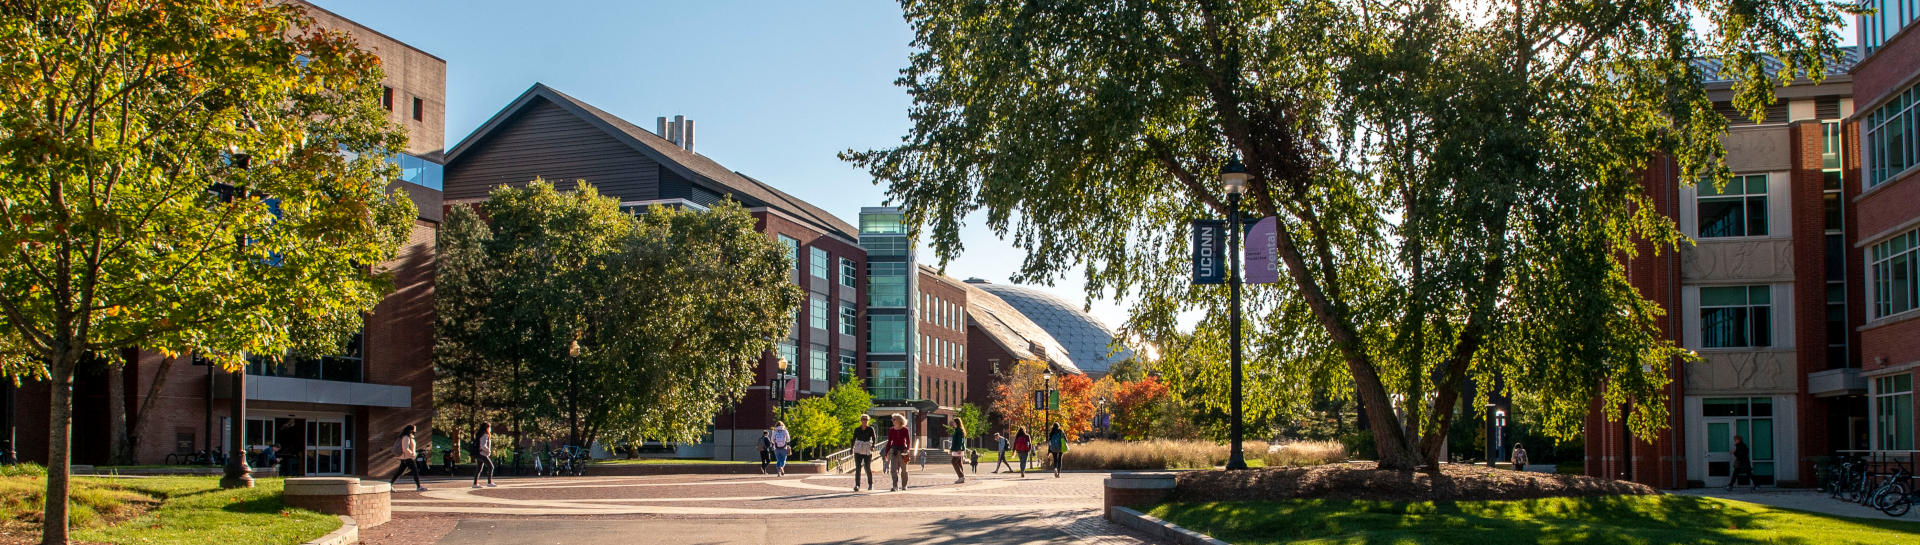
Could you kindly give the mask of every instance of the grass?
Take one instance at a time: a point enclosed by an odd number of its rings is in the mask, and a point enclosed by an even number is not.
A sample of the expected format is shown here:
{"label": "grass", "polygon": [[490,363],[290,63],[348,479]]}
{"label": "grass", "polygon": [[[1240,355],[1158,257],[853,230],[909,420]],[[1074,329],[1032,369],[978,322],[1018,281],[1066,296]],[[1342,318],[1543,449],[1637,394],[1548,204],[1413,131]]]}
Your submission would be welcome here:
{"label": "grass", "polygon": [[[254,488],[230,490],[219,489],[217,477],[172,477],[114,478],[81,477],[72,480],[72,536],[75,541],[137,544],[182,545],[211,543],[298,544],[321,536],[341,526],[338,517],[285,506],[281,499],[282,479],[274,478],[257,479]],[[44,476],[0,476],[0,526],[8,536],[37,536],[44,502]]]}
{"label": "grass", "polygon": [[698,459],[664,458],[638,458],[634,459],[618,459],[596,460],[589,465],[669,465],[692,464],[759,464],[758,460],[749,461],[745,460],[732,461],[724,460]]}
{"label": "grass", "polygon": [[1885,544],[1903,542],[1920,530],[1920,522],[1834,517],[1723,499],[1670,495],[1653,495],[1443,503],[1322,500],[1161,504],[1150,512],[1154,516],[1238,545],[1433,544],[1499,545],[1507,544],[1826,543]]}

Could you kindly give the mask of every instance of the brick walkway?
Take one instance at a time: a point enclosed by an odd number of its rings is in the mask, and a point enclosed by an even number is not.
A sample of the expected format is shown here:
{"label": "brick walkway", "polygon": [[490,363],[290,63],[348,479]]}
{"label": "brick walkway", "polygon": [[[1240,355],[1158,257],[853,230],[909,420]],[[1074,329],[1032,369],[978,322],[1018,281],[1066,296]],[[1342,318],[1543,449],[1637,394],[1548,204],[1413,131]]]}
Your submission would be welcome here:
{"label": "brick walkway", "polygon": [[951,471],[914,471],[910,489],[899,492],[852,490],[852,476],[830,475],[773,477],[759,475],[502,478],[498,488],[473,489],[465,479],[429,482],[429,492],[397,491],[393,497],[394,523],[363,531],[363,541],[371,545],[437,543],[456,545],[545,542],[546,537],[567,536],[555,544],[633,543],[632,536],[646,535],[649,543],[807,544],[841,542],[1020,543],[1132,545],[1150,542],[1145,537],[1100,519],[1102,473],[1068,473],[1058,480],[1049,475],[970,474],[966,484],[955,484]]}

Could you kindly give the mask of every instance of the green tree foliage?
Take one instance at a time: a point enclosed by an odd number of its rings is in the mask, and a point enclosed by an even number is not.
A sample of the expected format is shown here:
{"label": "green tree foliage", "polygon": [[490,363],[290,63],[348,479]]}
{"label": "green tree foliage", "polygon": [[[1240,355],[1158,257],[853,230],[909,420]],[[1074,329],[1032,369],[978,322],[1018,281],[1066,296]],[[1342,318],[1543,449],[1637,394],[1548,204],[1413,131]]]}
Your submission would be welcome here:
{"label": "green tree foliage", "polygon": [[[1655,156],[1676,159],[1686,179],[1722,176],[1724,118],[1713,111],[1693,59],[1715,56],[1738,81],[1735,105],[1760,114],[1775,84],[1759,54],[1769,52],[1787,63],[1779,78],[1821,73],[1834,53],[1839,10],[1831,3],[1718,0],[1548,1],[1496,3],[1275,0],[1076,3],[972,0],[902,0],[916,48],[900,82],[914,98],[913,128],[898,147],[842,155],[874,174],[943,258],[958,253],[961,219],[983,210],[987,226],[1028,251],[1015,280],[1041,282],[1083,266],[1089,293],[1137,299],[1124,330],[1159,347],[1163,361],[1207,362],[1163,374],[1177,391],[1194,382],[1210,407],[1225,404],[1225,286],[1189,286],[1187,221],[1229,212],[1217,174],[1230,156],[1242,157],[1251,177],[1241,213],[1279,218],[1275,238],[1281,282],[1248,289],[1250,420],[1305,406],[1315,392],[1340,391],[1364,405],[1383,467],[1408,468],[1434,461],[1467,378],[1501,375],[1508,393],[1531,403],[1543,428],[1561,436],[1577,433],[1592,400],[1643,435],[1664,426],[1669,365],[1692,356],[1661,336],[1655,324],[1663,309],[1639,296],[1627,282],[1622,258],[1675,247],[1683,237],[1646,199],[1638,176]],[[1177,316],[1194,310],[1205,316],[1196,331],[1179,331]]]}
{"label": "green tree foliage", "polygon": [[[734,202],[721,203],[708,211],[685,211],[663,206],[632,216],[584,182],[569,193],[538,179],[523,188],[497,187],[477,211],[457,210],[449,216],[440,247],[451,293],[439,303],[443,324],[438,344],[439,383],[453,391],[443,412],[509,415],[518,422],[555,424],[571,444],[584,445],[599,439],[697,441],[714,414],[742,396],[753,377],[754,363],[786,329],[802,295],[785,273],[791,266],[780,246],[754,230],[752,217]],[[473,422],[458,421],[453,425],[468,430]]]}
{"label": "green tree foliage", "polygon": [[825,397],[809,397],[799,400],[795,409],[788,411],[786,424],[793,435],[793,442],[796,448],[809,450],[830,449],[843,443],[838,439],[843,435],[850,437],[852,429],[835,416],[837,408],[832,399]]}
{"label": "green tree foliage", "polygon": [[972,403],[963,403],[958,412],[965,435],[976,445],[984,445],[984,436],[987,432],[988,426],[986,412],[978,406]]}
{"label": "green tree foliage", "polygon": [[836,435],[827,439],[826,445],[831,447],[851,444],[853,431],[858,425],[860,416],[872,408],[872,397],[866,388],[863,381],[857,377],[843,377],[842,382],[829,390],[826,397],[831,403],[833,417],[838,424]]}
{"label": "green tree foliage", "polygon": [[[234,371],[248,354],[333,353],[388,290],[383,271],[366,265],[387,262],[406,237],[415,213],[410,200],[386,189],[397,171],[382,159],[404,148],[405,134],[387,120],[376,99],[382,74],[377,58],[358,49],[347,35],[310,28],[302,7],[277,3],[48,0],[0,3],[0,246],[0,352],[11,352],[7,373],[51,382],[49,477],[44,542],[66,543],[71,389],[76,366],[91,354],[116,355],[124,348],[149,348],[171,355],[194,353]],[[209,189],[218,184],[229,188],[230,202]]]}

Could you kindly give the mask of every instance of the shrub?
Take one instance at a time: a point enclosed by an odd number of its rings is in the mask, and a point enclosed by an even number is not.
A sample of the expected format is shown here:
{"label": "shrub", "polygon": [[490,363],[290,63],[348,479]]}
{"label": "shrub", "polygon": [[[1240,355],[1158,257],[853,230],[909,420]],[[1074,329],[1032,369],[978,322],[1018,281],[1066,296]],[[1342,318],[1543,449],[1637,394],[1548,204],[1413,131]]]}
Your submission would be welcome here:
{"label": "shrub", "polygon": [[1347,447],[1338,441],[1324,440],[1326,441],[1298,441],[1271,445],[1262,452],[1260,458],[1267,467],[1294,466],[1308,466],[1344,462],[1347,456]]}
{"label": "shrub", "polygon": [[[1146,470],[1181,469],[1204,469],[1216,467],[1226,463],[1230,448],[1224,444],[1202,441],[1157,439],[1145,441],[1118,441],[1100,440],[1071,445],[1065,466],[1071,469]],[[1248,455],[1256,458],[1268,450],[1268,444],[1258,441],[1247,441],[1242,445]],[[1040,460],[1041,467],[1048,467],[1051,458],[1043,455]]]}

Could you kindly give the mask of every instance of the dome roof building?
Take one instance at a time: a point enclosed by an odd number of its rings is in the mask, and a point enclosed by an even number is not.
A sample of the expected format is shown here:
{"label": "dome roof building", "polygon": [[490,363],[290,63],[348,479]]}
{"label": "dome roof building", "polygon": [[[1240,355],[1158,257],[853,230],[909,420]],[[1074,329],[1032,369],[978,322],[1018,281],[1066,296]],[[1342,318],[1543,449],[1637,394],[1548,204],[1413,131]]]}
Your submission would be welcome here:
{"label": "dome roof building", "polygon": [[1012,285],[995,284],[979,279],[968,279],[968,285],[996,296],[1042,329],[1065,350],[1073,365],[1090,376],[1097,377],[1106,375],[1113,363],[1124,361],[1133,357],[1132,351],[1125,348],[1109,356],[1109,345],[1114,339],[1114,331],[1096,318],[1082,311],[1080,307],[1052,294],[1036,289]]}

